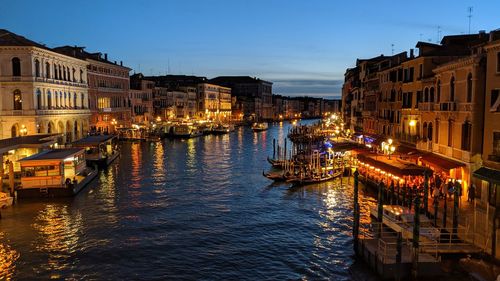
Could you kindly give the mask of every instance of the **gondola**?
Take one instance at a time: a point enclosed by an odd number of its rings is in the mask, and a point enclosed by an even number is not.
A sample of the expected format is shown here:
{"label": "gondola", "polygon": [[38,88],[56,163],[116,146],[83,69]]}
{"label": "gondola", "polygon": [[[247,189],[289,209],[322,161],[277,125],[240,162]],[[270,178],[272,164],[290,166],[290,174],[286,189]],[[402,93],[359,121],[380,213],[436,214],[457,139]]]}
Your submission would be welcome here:
{"label": "gondola", "polygon": [[278,168],[282,168],[284,163],[284,161],[282,160],[278,160],[272,159],[269,157],[267,157],[267,161],[273,166],[271,167]]}
{"label": "gondola", "polygon": [[288,179],[287,182],[293,184],[293,186],[299,186],[313,184],[324,182],[335,179],[336,178],[342,175],[342,171],[338,171],[326,177],[314,178],[306,178],[300,179],[298,178]]}
{"label": "gondola", "polygon": [[288,179],[281,173],[274,173],[270,172],[266,173],[263,171],[263,176],[269,179],[276,181],[285,181]]}

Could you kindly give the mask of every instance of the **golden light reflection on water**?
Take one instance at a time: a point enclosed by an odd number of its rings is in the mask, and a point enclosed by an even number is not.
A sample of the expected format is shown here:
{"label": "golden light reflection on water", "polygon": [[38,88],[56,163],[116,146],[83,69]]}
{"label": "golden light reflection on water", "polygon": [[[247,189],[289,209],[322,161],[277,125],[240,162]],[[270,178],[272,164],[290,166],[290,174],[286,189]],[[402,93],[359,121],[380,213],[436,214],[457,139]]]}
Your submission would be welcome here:
{"label": "golden light reflection on water", "polygon": [[142,167],[142,151],[140,143],[132,143],[131,146],[131,153],[132,163],[131,176],[132,174],[131,183],[131,187],[134,188],[140,188],[141,184],[141,181],[142,177],[140,176]]}
{"label": "golden light reflection on water", "polygon": [[[19,259],[20,255],[17,251],[13,250],[8,244],[0,244],[0,280],[11,280],[16,269],[16,261]],[[0,239],[4,238],[4,233],[0,232]]]}
{"label": "golden light reflection on water", "polygon": [[33,243],[34,248],[38,251],[43,252],[48,254],[48,260],[47,265],[49,270],[61,270],[73,266],[71,257],[75,252],[78,246],[83,222],[80,211],[70,215],[67,205],[47,204],[44,209],[39,211],[32,226],[38,236]]}

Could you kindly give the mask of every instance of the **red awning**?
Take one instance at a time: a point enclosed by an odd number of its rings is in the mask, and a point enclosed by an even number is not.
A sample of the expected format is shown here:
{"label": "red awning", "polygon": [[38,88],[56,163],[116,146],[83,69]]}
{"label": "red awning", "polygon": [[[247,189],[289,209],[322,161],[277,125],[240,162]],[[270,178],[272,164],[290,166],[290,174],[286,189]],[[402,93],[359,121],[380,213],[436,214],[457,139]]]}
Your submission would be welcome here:
{"label": "red awning", "polygon": [[448,172],[450,170],[456,168],[465,166],[465,164],[454,160],[445,158],[437,155],[433,153],[429,153],[421,156],[420,160],[428,165],[438,169],[440,169]]}
{"label": "red awning", "polygon": [[423,176],[425,171],[429,172],[430,175],[433,172],[428,168],[420,166],[413,164],[406,164],[400,163],[392,165],[389,161],[382,159],[381,160],[370,157],[365,154],[358,154],[358,160],[367,164],[371,165],[384,171],[395,175],[400,177],[407,176]]}

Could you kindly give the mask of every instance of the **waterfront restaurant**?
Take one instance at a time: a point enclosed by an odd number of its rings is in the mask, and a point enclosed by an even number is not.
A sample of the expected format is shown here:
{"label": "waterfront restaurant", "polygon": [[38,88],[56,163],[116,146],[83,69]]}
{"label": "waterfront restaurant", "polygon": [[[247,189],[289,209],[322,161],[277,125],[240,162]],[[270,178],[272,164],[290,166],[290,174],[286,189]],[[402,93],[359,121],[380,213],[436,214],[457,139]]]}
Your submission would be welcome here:
{"label": "waterfront restaurant", "polygon": [[17,191],[19,197],[61,196],[71,196],[78,192],[82,186],[88,182],[85,161],[85,150],[81,148],[70,148],[66,149],[62,149],[48,150],[19,160],[21,167],[21,186]]}

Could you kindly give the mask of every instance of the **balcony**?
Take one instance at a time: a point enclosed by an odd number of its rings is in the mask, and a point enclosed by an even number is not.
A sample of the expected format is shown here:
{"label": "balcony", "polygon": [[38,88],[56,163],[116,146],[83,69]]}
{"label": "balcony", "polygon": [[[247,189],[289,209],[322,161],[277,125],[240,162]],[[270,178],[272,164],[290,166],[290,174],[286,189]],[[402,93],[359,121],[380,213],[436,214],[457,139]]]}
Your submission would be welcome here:
{"label": "balcony", "polygon": [[471,103],[462,103],[458,104],[458,111],[463,112],[471,112],[473,109],[473,104]]}
{"label": "balcony", "polygon": [[457,103],[455,102],[450,101],[448,102],[444,102],[439,104],[440,108],[438,109],[441,111],[457,111]]}
{"label": "balcony", "polygon": [[434,103],[426,102],[424,103],[419,103],[418,106],[419,111],[434,111]]}
{"label": "balcony", "polygon": [[40,110],[36,110],[36,115],[86,115],[90,114],[90,110],[88,109],[42,109]]}
{"label": "balcony", "polygon": [[0,82],[31,82],[31,83],[35,82],[48,83],[61,85],[77,87],[88,87],[87,83],[86,82],[82,83],[75,81],[70,81],[58,80],[50,78],[41,77],[25,76],[0,76]]}
{"label": "balcony", "polygon": [[488,160],[494,162],[500,163],[500,155],[495,154],[491,154],[489,155],[488,156]]}

